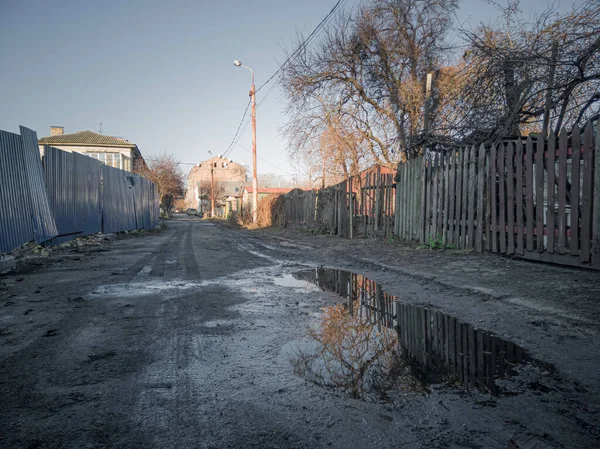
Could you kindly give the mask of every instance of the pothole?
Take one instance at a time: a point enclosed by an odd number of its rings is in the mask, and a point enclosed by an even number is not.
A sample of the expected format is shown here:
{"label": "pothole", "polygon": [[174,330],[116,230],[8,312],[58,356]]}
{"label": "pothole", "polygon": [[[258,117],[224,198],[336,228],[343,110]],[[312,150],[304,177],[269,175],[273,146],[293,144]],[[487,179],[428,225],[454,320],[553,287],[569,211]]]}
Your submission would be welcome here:
{"label": "pothole", "polygon": [[[292,274],[294,279],[311,283],[326,291],[335,292],[346,300],[343,304],[326,309],[319,323],[320,329],[312,329],[309,335],[316,345],[310,364],[300,360],[304,365],[295,369],[320,378],[319,383],[336,385],[338,373],[326,365],[331,363],[330,358],[337,359],[338,370],[347,374],[362,370],[364,376],[371,366],[380,365],[380,374],[387,369],[390,373],[398,368],[392,356],[398,351],[409,367],[416,368],[419,378],[428,383],[448,382],[494,395],[513,394],[509,382],[498,382],[519,373],[519,367],[526,364],[533,365],[542,377],[554,368],[534,359],[519,345],[430,307],[408,304],[397,297],[384,292],[377,283],[359,274],[337,269],[319,268],[303,270]],[[358,391],[355,386],[351,388],[354,394]],[[530,368],[528,381],[532,382]]]}

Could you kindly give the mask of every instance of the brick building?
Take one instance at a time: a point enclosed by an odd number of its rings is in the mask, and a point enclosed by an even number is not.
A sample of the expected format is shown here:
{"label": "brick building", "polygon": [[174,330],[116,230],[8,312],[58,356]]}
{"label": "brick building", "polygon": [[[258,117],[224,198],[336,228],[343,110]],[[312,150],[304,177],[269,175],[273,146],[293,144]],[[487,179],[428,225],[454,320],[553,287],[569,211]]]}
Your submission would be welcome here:
{"label": "brick building", "polygon": [[210,210],[210,197],[208,191],[202,191],[210,188],[212,176],[215,182],[223,191],[220,199],[216,199],[216,214],[223,217],[228,211],[235,210],[237,203],[237,199],[241,194],[242,188],[247,183],[246,168],[228,159],[217,156],[202,162],[192,168],[188,174],[187,183],[186,203],[187,207],[197,209],[200,214]]}

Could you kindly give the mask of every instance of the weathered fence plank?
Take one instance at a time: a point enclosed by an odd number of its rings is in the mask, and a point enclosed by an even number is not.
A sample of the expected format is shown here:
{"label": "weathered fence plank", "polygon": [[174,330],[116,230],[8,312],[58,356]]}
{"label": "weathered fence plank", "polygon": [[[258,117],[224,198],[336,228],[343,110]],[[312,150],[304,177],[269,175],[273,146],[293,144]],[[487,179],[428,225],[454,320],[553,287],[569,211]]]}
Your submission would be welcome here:
{"label": "weathered fence plank", "polygon": [[491,193],[491,248],[492,252],[498,252],[498,206],[497,183],[497,147],[494,143],[491,148],[490,161],[490,171]]}
{"label": "weathered fence plank", "polygon": [[498,192],[499,196],[498,200],[499,218],[499,245],[501,253],[506,254],[507,250],[506,241],[506,197],[505,174],[505,165],[506,147],[503,143],[498,146]]}
{"label": "weathered fence plank", "polygon": [[515,253],[515,245],[514,238],[515,234],[514,229],[514,214],[515,210],[514,193],[514,149],[513,142],[508,142],[507,146],[506,161],[505,165],[507,174],[506,175],[507,196],[506,199],[507,207],[506,205],[507,213],[507,254],[511,255]]}
{"label": "weathered fence plank", "polygon": [[567,172],[567,158],[568,136],[564,127],[559,134],[559,148],[558,161],[559,163],[558,172],[558,245],[557,250],[559,254],[565,254],[566,240],[566,194]]}
{"label": "weathered fence plank", "polygon": [[468,240],[466,246],[469,249],[473,249],[475,240],[474,235],[475,213],[476,189],[475,175],[476,173],[476,148],[473,144],[470,148],[469,169],[468,192],[468,223],[467,236]]}
{"label": "weathered fence plank", "polygon": [[548,154],[547,163],[548,167],[547,170],[548,175],[547,188],[547,201],[548,205],[547,220],[547,244],[546,251],[551,254],[555,252],[555,184],[556,186],[555,172],[556,137],[554,133],[550,132],[548,139]]}
{"label": "weathered fence plank", "polygon": [[536,139],[535,168],[535,185],[536,191],[535,200],[536,222],[536,248],[538,253],[544,252],[544,169],[544,147],[542,139]]}
{"label": "weathered fence plank", "polygon": [[524,255],[524,244],[523,242],[524,232],[523,228],[524,224],[524,219],[523,186],[524,181],[523,162],[523,147],[522,140],[518,139],[516,142],[516,211],[517,241],[516,245],[517,247],[516,252],[520,255]]}
{"label": "weathered fence plank", "polygon": [[463,178],[462,185],[462,203],[461,226],[460,248],[465,249],[467,246],[467,223],[468,215],[467,217],[468,207],[468,176],[469,156],[468,147],[463,147],[461,150],[463,154],[463,163],[462,174]]}
{"label": "weathered fence plank", "polygon": [[482,143],[479,148],[477,174],[477,221],[476,244],[476,252],[483,252],[483,245],[484,225],[486,222],[484,219],[484,207],[485,203],[484,198],[484,188],[486,179],[485,176],[485,147]]}
{"label": "weathered fence plank", "polygon": [[572,146],[571,166],[570,201],[570,229],[571,231],[569,239],[570,254],[573,256],[579,256],[579,230],[580,226],[579,215],[579,205],[580,169],[580,155],[581,151],[580,132],[579,126],[576,125],[572,133]]}
{"label": "weathered fence plank", "polygon": [[[594,174],[595,172],[593,187],[593,203],[591,204],[592,212],[592,238],[593,238],[591,251],[592,253],[592,257],[591,266],[600,270],[600,119],[596,126],[596,134],[595,149],[591,144],[589,147],[589,152],[594,151],[595,155],[594,160]],[[588,126],[591,128],[591,121]]]}
{"label": "weathered fence plank", "polygon": [[533,186],[534,179],[533,162],[533,141],[530,135],[526,142],[526,151],[525,155],[526,163],[526,169],[525,173],[526,175],[526,247],[527,251],[534,251],[534,241],[533,237],[534,221]]}

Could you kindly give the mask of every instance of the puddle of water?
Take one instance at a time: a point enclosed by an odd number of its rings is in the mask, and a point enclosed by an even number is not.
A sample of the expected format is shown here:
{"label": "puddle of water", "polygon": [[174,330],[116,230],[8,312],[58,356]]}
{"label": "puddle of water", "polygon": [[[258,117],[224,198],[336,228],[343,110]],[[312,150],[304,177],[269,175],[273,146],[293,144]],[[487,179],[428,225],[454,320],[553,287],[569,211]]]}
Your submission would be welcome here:
{"label": "puddle of water", "polygon": [[314,283],[310,282],[306,280],[296,278],[293,274],[287,274],[282,277],[278,277],[274,279],[274,284],[278,286],[294,288],[298,288],[308,290],[313,290],[315,287]]}
{"label": "puddle of water", "polygon": [[488,332],[461,321],[454,317],[428,307],[404,303],[395,296],[385,293],[377,283],[361,275],[347,271],[324,268],[298,271],[292,275],[298,280],[311,282],[324,290],[334,292],[346,299],[346,307],[350,314],[355,314],[376,325],[378,329],[387,328],[395,330],[404,356],[416,364],[430,383],[446,380],[496,395],[501,393],[500,388],[496,381],[516,373],[516,366],[532,360],[522,347]]}

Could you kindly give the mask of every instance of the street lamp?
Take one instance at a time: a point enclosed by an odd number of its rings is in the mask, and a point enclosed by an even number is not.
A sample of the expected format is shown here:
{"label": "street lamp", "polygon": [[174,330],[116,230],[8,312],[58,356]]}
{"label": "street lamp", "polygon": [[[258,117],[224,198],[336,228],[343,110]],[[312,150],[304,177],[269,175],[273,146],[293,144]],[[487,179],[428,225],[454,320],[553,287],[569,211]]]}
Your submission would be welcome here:
{"label": "street lamp", "polygon": [[252,145],[253,167],[253,222],[257,222],[258,188],[257,178],[256,145],[256,109],[255,94],[254,71],[249,67],[244,65],[239,61],[235,60],[233,64],[237,67],[242,67],[251,71],[251,89],[249,94],[251,98],[252,136]]}

